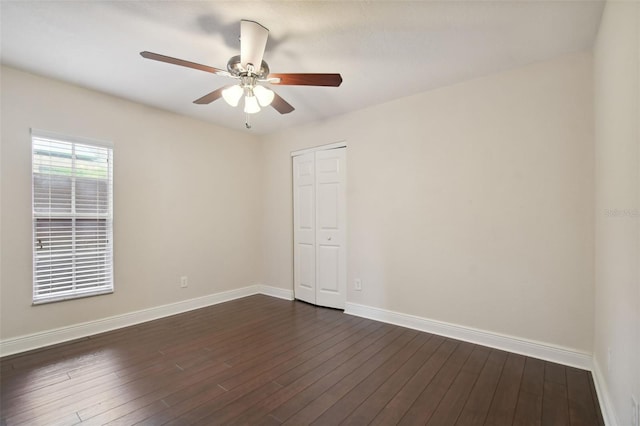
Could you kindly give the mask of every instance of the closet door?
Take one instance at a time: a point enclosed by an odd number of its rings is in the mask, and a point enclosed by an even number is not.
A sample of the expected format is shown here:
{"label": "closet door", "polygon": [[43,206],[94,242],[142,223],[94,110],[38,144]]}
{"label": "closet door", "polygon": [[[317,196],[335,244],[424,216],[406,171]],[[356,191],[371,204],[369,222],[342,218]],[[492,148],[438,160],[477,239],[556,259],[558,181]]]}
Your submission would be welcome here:
{"label": "closet door", "polygon": [[343,309],[346,301],[346,206],[346,148],[338,148],[299,155],[293,158],[294,237],[294,289],[296,298],[317,305]]}
{"label": "closet door", "polygon": [[323,306],[344,309],[346,298],[346,202],[345,173],[346,147],[316,152],[315,172],[316,204],[316,304]]}
{"label": "closet door", "polygon": [[293,158],[294,226],[294,290],[296,298],[316,305],[316,288],[315,283],[316,279],[315,262],[315,225],[316,221],[315,212],[315,153],[301,155]]}

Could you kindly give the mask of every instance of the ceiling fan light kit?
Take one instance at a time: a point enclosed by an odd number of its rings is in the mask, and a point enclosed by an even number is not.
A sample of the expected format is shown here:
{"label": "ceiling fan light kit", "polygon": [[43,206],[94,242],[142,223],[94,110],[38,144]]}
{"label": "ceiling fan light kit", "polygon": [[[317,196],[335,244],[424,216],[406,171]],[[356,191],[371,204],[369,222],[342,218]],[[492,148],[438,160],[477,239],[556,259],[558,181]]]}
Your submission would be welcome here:
{"label": "ceiling fan light kit", "polygon": [[238,105],[240,99],[244,93],[244,91],[240,85],[234,85],[229,87],[228,87],[222,91],[222,97],[230,106],[235,107]]}
{"label": "ceiling fan light kit", "polygon": [[257,98],[255,96],[251,96],[247,95],[249,96],[245,96],[245,103],[244,112],[248,114],[252,114],[256,113],[260,111],[260,106],[259,106]]}
{"label": "ceiling fan light kit", "polygon": [[256,86],[253,90],[254,94],[258,100],[259,104],[264,107],[269,106],[274,99],[275,95],[273,91],[262,86]]}
{"label": "ceiling fan light kit", "polygon": [[[208,104],[222,97],[226,103],[233,107],[238,106],[240,100],[244,95],[244,111],[247,115],[245,126],[250,129],[249,114],[255,114],[261,110],[260,106],[265,107],[270,105],[281,114],[291,113],[295,108],[274,92],[262,84],[338,87],[342,81],[340,74],[306,74],[302,73],[270,74],[269,66],[263,59],[269,30],[257,22],[242,19],[240,41],[241,53],[229,59],[227,66],[227,71],[204,65],[146,51],[139,53],[145,58],[199,70],[240,80],[238,84],[217,89],[193,102],[197,104]],[[259,68],[254,64],[260,64]]]}

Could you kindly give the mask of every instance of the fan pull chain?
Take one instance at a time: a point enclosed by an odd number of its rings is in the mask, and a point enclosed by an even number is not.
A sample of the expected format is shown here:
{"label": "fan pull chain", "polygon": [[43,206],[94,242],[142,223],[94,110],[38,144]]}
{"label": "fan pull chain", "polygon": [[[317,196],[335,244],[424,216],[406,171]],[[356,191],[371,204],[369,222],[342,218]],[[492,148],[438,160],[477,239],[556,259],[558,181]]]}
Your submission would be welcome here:
{"label": "fan pull chain", "polygon": [[246,113],[245,116],[246,116],[245,121],[245,126],[247,129],[251,129],[250,118],[250,114]]}

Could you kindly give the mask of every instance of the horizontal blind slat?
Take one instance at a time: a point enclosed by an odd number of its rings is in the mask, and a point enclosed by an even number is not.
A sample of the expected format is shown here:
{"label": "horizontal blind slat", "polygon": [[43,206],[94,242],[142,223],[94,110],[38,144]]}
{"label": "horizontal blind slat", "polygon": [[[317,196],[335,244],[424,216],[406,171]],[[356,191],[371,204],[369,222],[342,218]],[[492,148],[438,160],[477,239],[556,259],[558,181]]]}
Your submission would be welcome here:
{"label": "horizontal blind slat", "polygon": [[113,194],[112,149],[108,144],[97,144],[85,143],[76,138],[71,141],[65,141],[55,135],[32,131],[33,167],[34,275],[34,301],[56,300],[113,289],[112,243],[112,198]]}

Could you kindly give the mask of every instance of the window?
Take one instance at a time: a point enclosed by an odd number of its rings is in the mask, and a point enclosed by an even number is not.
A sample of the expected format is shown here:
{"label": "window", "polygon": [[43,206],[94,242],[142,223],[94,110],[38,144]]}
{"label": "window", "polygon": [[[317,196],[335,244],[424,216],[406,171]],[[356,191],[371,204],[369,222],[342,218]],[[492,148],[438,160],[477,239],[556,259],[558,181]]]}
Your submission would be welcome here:
{"label": "window", "polygon": [[113,240],[112,236],[113,164],[112,144],[66,137],[33,130],[32,135],[32,186],[34,269],[33,303],[36,304],[113,292]]}

